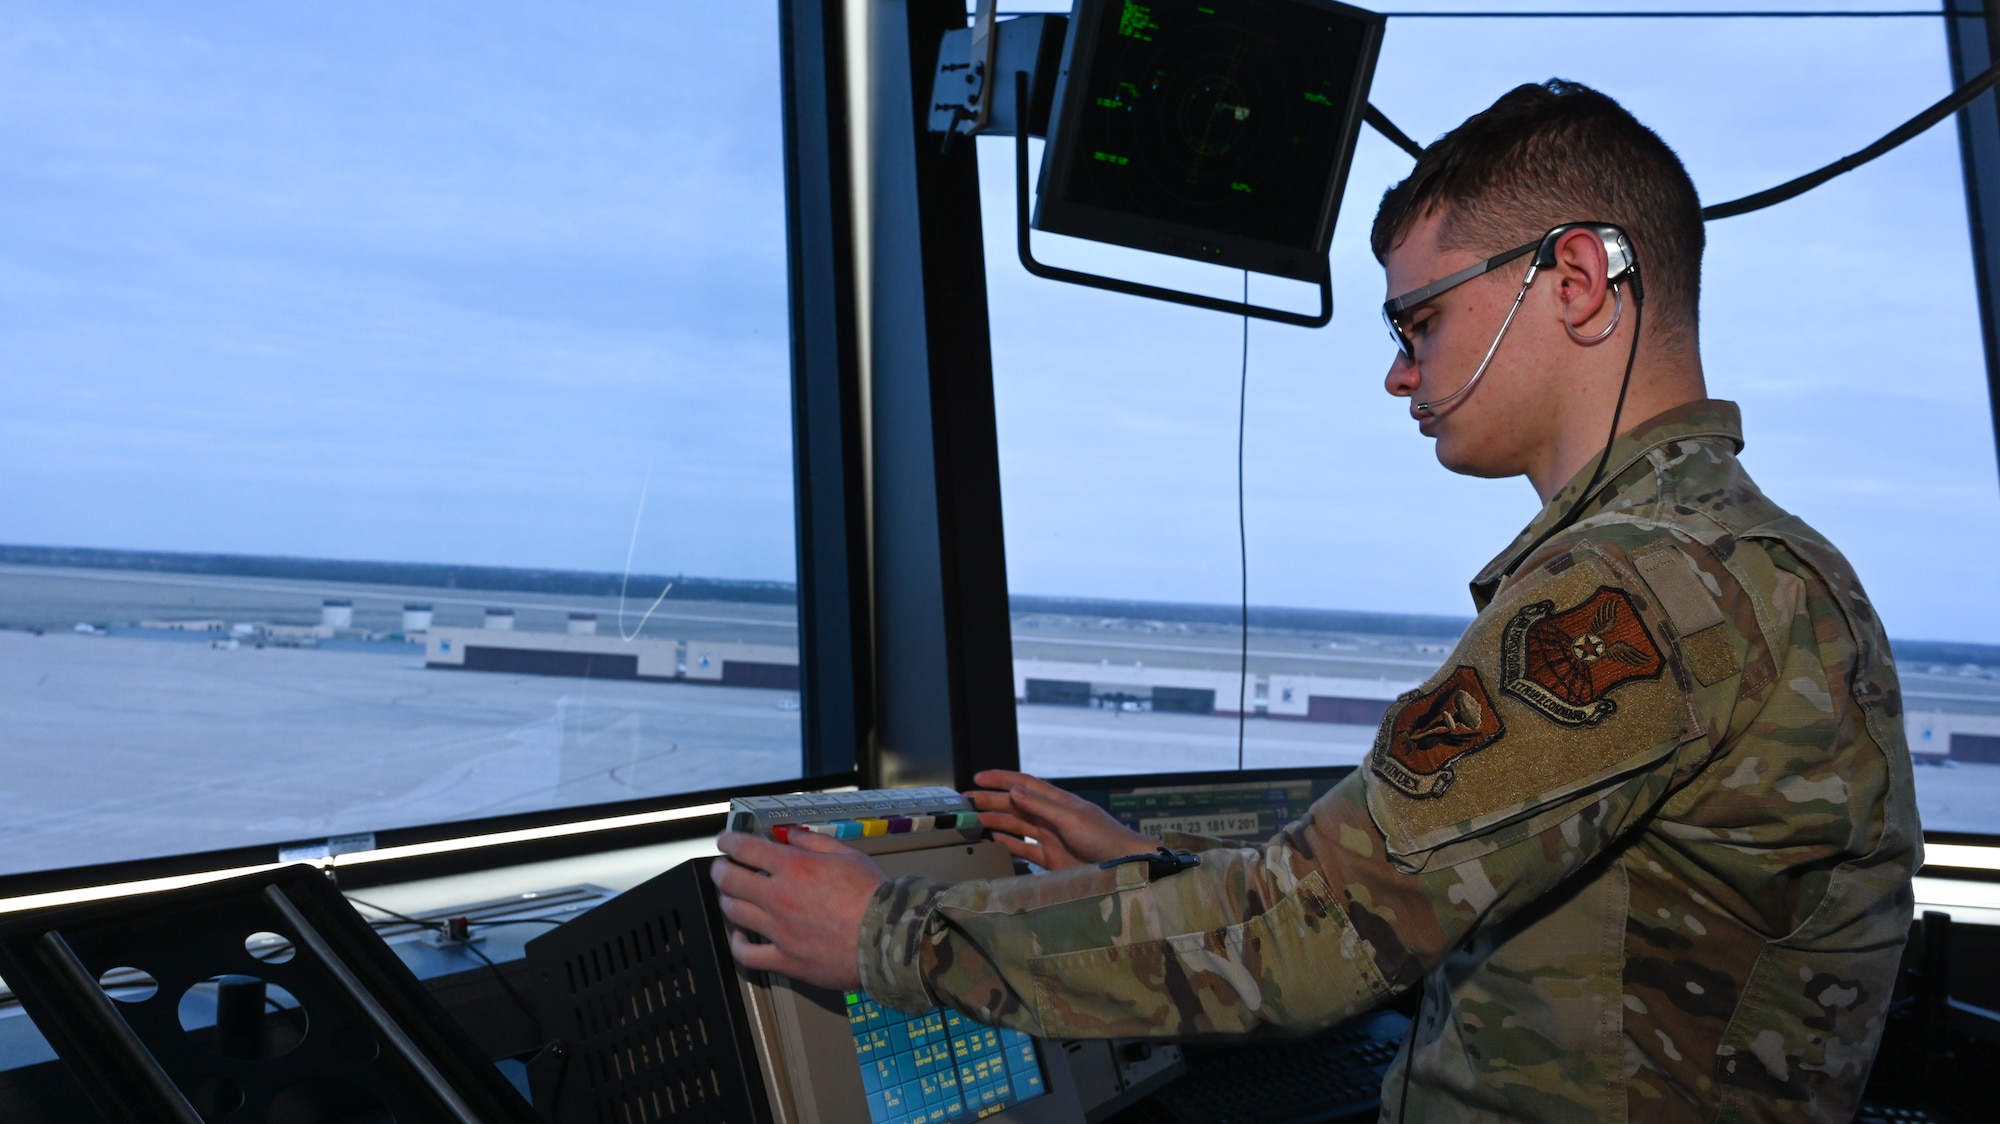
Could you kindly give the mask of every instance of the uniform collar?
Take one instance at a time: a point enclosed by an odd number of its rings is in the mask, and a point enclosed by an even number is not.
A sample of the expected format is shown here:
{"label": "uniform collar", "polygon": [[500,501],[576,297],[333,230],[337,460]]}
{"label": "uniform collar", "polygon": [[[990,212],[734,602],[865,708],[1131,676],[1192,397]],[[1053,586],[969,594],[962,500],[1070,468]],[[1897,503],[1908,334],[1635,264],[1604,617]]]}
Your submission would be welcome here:
{"label": "uniform collar", "polygon": [[1731,401],[1708,399],[1680,405],[1647,420],[1620,436],[1613,444],[1604,474],[1588,495],[1581,495],[1598,461],[1593,456],[1550,500],[1536,517],[1504,551],[1485,566],[1470,584],[1475,602],[1481,609],[1490,601],[1503,577],[1512,571],[1540,541],[1544,532],[1577,502],[1583,505],[1578,517],[1587,517],[1608,504],[1610,498],[1631,485],[1627,472],[1652,450],[1675,441],[1717,437],[1731,443],[1733,453],[1743,448],[1739,407]]}

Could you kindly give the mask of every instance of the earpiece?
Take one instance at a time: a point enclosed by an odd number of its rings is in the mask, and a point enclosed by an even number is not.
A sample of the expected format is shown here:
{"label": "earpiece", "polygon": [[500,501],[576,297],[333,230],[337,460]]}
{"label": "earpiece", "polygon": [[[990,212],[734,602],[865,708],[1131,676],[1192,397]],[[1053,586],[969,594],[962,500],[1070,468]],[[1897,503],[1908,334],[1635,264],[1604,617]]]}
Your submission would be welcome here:
{"label": "earpiece", "polygon": [[1535,268],[1551,268],[1556,264],[1555,247],[1560,238],[1574,230],[1583,229],[1596,233],[1602,242],[1607,260],[1606,278],[1615,300],[1613,320],[1600,332],[1593,336],[1587,336],[1578,331],[1570,320],[1568,301],[1563,302],[1562,314],[1564,327],[1573,340],[1586,345],[1598,343],[1609,337],[1622,319],[1624,286],[1630,284],[1636,301],[1643,301],[1643,291],[1637,259],[1627,235],[1620,227],[1611,224],[1582,222],[1561,225],[1550,230],[1539,246],[1534,261]]}
{"label": "earpiece", "polygon": [[1541,241],[1533,261],[1537,269],[1553,268],[1556,264],[1555,247],[1560,238],[1573,230],[1584,229],[1597,234],[1603,244],[1607,260],[1606,280],[1614,286],[1629,284],[1636,301],[1643,301],[1644,297],[1639,265],[1630,240],[1623,229],[1613,224],[1593,222],[1578,222],[1560,225],[1550,230]]}

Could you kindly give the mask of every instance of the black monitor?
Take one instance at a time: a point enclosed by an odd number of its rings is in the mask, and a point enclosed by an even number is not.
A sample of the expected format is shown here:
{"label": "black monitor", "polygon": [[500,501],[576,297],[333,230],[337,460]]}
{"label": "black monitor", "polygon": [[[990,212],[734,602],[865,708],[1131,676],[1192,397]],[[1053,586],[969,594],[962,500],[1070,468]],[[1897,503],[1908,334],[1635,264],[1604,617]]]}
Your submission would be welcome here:
{"label": "black monitor", "polygon": [[1308,281],[1321,278],[1381,39],[1384,16],[1324,0],[1078,0],[1071,21],[1033,224],[1036,229]]}
{"label": "black monitor", "polygon": [[1249,844],[1267,841],[1285,824],[1301,816],[1312,803],[1354,770],[1349,764],[1289,768],[1064,778],[1050,778],[1051,782],[1104,808],[1128,828],[1150,835],[1176,830],[1214,836]]}

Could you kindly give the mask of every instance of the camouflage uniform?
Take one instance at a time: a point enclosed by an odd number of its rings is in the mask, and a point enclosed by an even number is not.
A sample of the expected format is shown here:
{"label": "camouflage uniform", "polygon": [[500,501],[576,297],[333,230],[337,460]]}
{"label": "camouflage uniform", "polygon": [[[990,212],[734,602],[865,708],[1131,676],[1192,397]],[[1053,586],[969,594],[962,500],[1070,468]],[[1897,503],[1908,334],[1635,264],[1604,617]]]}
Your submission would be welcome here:
{"label": "camouflage uniform", "polygon": [[1896,676],[1883,632],[1845,561],[1822,537],[1766,500],[1735,460],[1742,443],[1736,407],[1714,400],[1678,407],[1625,435],[1577,524],[1538,547],[1532,545],[1584,487],[1581,473],[1471,586],[1480,612],[1443,667],[1389,710],[1367,763],[1259,849],[1178,836],[1167,842],[1203,850],[1201,866],[1150,883],[1144,862],[953,886],[910,877],[887,883],[870,904],[859,961],[865,986],[881,1001],[913,1011],[939,1003],[1042,1036],[1200,1036],[1325,1028],[1422,983],[1421,1011],[1384,1088],[1385,1118],[1415,1120],[1848,1119],[1857,1102],[1878,1042],[1912,907],[1909,884],[1922,852]]}

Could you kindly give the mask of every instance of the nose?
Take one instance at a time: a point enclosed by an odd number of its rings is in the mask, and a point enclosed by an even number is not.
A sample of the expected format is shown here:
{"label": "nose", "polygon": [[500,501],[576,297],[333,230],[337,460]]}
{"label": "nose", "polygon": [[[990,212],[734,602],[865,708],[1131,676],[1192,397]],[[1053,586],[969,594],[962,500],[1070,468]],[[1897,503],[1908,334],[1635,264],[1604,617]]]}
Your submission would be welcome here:
{"label": "nose", "polygon": [[1403,398],[1413,397],[1421,382],[1421,371],[1419,365],[1414,361],[1404,357],[1399,350],[1394,356],[1385,379],[1385,391],[1393,396]]}

